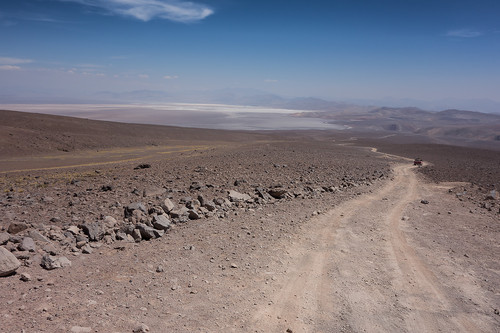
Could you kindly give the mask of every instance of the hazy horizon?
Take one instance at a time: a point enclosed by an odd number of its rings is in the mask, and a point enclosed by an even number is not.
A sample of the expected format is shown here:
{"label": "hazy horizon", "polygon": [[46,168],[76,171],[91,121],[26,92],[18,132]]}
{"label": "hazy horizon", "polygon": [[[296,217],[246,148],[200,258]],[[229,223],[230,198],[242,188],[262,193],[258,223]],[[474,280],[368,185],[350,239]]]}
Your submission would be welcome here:
{"label": "hazy horizon", "polygon": [[500,84],[500,3],[496,1],[427,1],[412,2],[391,0],[350,2],[340,1],[244,1],[211,0],[189,2],[181,0],[138,0],[133,2],[122,0],[28,0],[2,3],[0,10],[0,41],[3,46],[0,52],[0,103],[40,101],[56,103],[76,100],[93,103],[102,92],[121,94],[138,90],[159,91],[176,96],[186,91],[202,91],[222,89],[252,89],[289,98],[314,96],[331,101],[373,101],[377,104],[412,102],[421,105],[437,105],[491,112],[499,105],[498,88]]}

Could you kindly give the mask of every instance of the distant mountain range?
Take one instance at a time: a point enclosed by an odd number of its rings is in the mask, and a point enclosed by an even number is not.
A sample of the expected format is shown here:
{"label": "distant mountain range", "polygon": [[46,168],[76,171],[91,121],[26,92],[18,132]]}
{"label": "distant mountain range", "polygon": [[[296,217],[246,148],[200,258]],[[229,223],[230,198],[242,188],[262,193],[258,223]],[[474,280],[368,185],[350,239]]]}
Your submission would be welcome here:
{"label": "distant mountain range", "polygon": [[121,102],[144,103],[170,103],[174,102],[195,103],[222,104],[256,106],[302,110],[343,111],[347,109],[366,110],[382,106],[399,108],[412,107],[417,107],[423,110],[436,111],[451,109],[458,109],[500,114],[500,102],[484,99],[444,99],[433,101],[426,101],[411,99],[396,99],[386,98],[377,100],[353,99],[340,102],[313,97],[288,98],[254,89],[227,89],[194,91],[170,92],[155,90],[141,90],[118,93],[114,92],[100,92],[90,97],[100,102],[108,102],[112,103]]}
{"label": "distant mountain range", "polygon": [[0,104],[58,104],[62,103],[69,104],[86,104],[101,103],[124,104],[130,103],[139,104],[189,103],[223,104],[236,105],[257,106],[298,110],[336,111],[341,112],[348,110],[367,110],[382,106],[400,108],[417,107],[423,110],[436,111],[451,109],[458,109],[500,114],[500,102],[484,99],[443,99],[432,101],[425,101],[413,99],[398,99],[392,98],[370,99],[349,99],[341,101],[332,101],[321,98],[311,97],[288,98],[256,89],[227,88],[223,89],[183,91],[139,90],[119,92],[107,91],[102,91],[85,96],[76,97],[67,95],[61,96],[48,93],[37,93],[30,91],[17,94],[11,91],[0,92]]}

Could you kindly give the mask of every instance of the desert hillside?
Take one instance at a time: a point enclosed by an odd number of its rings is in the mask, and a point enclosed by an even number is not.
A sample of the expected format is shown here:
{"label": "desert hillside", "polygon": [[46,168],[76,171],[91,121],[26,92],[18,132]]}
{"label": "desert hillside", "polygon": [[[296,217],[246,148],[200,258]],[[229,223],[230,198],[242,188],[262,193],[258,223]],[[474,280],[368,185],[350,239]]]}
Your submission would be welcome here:
{"label": "desert hillside", "polygon": [[[13,332],[343,332],[378,331],[389,332],[493,332],[500,326],[498,249],[500,205],[498,196],[500,151],[431,144],[403,133],[389,136],[360,131],[302,131],[268,132],[218,131],[117,123],[16,112],[1,111],[0,153],[0,332]],[[415,156],[423,157],[425,166],[418,168],[412,163]]]}
{"label": "desert hillside", "polygon": [[432,143],[476,147],[496,150],[500,150],[500,115],[458,110],[446,110],[438,112],[430,112],[415,108],[394,108],[382,107],[369,110],[357,111],[323,111],[299,113],[294,116],[301,117],[310,117],[323,119],[351,127],[355,130],[390,135],[397,134],[412,135],[417,140],[426,140]]}

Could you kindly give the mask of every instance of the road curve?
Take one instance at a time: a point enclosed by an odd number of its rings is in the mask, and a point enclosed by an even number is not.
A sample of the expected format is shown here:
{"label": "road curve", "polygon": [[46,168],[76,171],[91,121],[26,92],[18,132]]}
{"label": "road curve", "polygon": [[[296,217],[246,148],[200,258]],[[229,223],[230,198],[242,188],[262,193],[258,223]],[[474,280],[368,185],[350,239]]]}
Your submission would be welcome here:
{"label": "road curve", "polygon": [[301,241],[289,249],[289,260],[287,273],[280,278],[268,304],[257,308],[251,321],[251,330],[257,332],[357,332],[479,332],[460,305],[454,303],[454,299],[432,271],[437,267],[432,267],[421,258],[408,242],[400,225],[405,218],[404,213],[409,204],[419,199],[423,188],[418,181],[411,165],[399,164],[394,167],[394,179],[376,191],[346,202],[319,216],[311,224],[315,227],[306,229]]}

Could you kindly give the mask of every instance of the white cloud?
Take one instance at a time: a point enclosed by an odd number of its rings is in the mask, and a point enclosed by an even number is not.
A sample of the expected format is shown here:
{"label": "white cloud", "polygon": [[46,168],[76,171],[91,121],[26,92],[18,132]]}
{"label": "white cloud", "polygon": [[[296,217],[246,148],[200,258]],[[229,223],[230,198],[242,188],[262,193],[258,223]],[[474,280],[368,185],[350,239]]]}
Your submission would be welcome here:
{"label": "white cloud", "polygon": [[162,78],[169,80],[176,79],[180,78],[176,75],[172,76],[168,75],[167,75]]}
{"label": "white cloud", "polygon": [[88,6],[99,8],[103,9],[111,14],[132,17],[144,21],[148,21],[155,18],[160,18],[180,22],[192,22],[201,20],[215,13],[211,8],[205,5],[181,0],[61,0],[59,1],[76,2]]}
{"label": "white cloud", "polygon": [[481,32],[469,29],[458,29],[456,30],[452,30],[448,31],[445,35],[449,37],[472,38],[481,36],[484,34]]}
{"label": "white cloud", "polygon": [[0,70],[19,70],[22,69],[18,66],[8,65],[0,65]]}
{"label": "white cloud", "polygon": [[0,64],[5,65],[15,65],[20,64],[31,63],[34,61],[30,59],[15,58],[7,57],[0,57]]}
{"label": "white cloud", "polygon": [[139,74],[138,77],[144,79],[148,79],[149,77],[149,75],[145,74]]}

